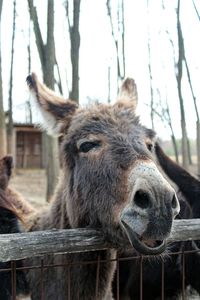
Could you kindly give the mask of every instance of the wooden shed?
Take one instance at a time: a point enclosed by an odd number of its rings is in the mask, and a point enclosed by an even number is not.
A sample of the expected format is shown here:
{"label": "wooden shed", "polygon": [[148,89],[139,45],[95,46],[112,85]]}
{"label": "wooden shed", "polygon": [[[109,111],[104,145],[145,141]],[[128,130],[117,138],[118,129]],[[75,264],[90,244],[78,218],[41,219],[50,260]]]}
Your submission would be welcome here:
{"label": "wooden shed", "polygon": [[14,124],[14,145],[15,157],[16,167],[19,168],[41,168],[43,167],[42,156],[42,133],[39,128],[35,128],[33,124]]}

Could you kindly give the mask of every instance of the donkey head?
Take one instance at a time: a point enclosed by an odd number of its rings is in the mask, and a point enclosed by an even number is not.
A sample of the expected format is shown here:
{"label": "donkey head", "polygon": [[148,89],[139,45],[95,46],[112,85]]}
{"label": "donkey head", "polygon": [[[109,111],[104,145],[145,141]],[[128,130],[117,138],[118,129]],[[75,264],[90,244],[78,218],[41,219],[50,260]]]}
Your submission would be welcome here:
{"label": "donkey head", "polygon": [[44,126],[48,131],[63,135],[61,155],[64,175],[62,184],[64,201],[66,201],[67,213],[71,227],[90,227],[102,229],[106,235],[116,243],[127,242],[127,237],[137,251],[150,254],[161,253],[165,248],[165,239],[170,234],[173,218],[179,213],[179,205],[174,190],[163,177],[157,168],[154,158],[154,147],[155,133],[141,125],[135,111],[137,100],[136,86],[132,79],[128,79],[123,83],[118,101],[113,105],[96,105],[84,109],[78,108],[75,103],[57,96],[44,85],[39,82],[35,74],[31,74],[27,79],[29,87],[36,99],[37,104],[44,117]]}

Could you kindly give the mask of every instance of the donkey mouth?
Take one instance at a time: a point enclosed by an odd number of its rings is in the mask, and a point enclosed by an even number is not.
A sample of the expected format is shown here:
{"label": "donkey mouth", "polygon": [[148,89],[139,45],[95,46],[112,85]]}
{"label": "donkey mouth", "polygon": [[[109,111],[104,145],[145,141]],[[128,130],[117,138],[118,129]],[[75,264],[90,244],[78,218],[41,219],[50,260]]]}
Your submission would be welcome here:
{"label": "donkey mouth", "polygon": [[166,247],[166,241],[164,240],[155,240],[151,238],[152,239],[145,240],[140,237],[139,236],[138,234],[134,232],[132,228],[125,222],[122,220],[121,219],[121,223],[126,234],[131,244],[135,249],[137,251],[142,254],[147,255],[156,255],[160,254],[165,251]]}

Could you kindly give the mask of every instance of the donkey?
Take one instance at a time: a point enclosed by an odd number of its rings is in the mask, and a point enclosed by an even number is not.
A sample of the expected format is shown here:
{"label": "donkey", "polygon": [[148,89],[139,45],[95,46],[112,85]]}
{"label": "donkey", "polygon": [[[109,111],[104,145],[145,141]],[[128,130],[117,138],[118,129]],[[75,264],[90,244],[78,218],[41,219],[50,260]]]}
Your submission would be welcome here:
{"label": "donkey", "polygon": [[[37,213],[27,225],[30,231],[43,230],[53,228],[61,229],[86,227],[100,229],[108,241],[112,241],[115,247],[131,244],[138,252],[148,254],[158,254],[164,251],[166,247],[165,241],[170,233],[174,217],[179,213],[180,207],[174,190],[160,173],[157,167],[154,157],[153,146],[155,139],[155,133],[141,125],[135,113],[136,108],[135,85],[133,79],[126,79],[122,85],[121,92],[117,102],[113,105],[105,105],[101,104],[86,108],[78,108],[76,103],[58,96],[39,81],[36,75],[33,73],[27,77],[27,83],[44,120],[43,126],[49,133],[63,136],[61,151],[62,171],[53,200],[45,212]],[[85,253],[64,255],[60,257],[45,257],[44,264],[71,262],[69,277],[69,268],[60,269],[56,268],[44,271],[44,298],[50,300],[76,299],[89,300],[108,300],[113,299],[111,288],[115,267],[116,249],[110,249]],[[28,274],[31,287],[33,300],[40,299],[40,271],[34,270]],[[92,260],[108,261],[99,266],[92,264],[84,265],[76,265],[76,262]],[[71,282],[69,291],[67,283],[67,278]],[[36,262],[33,258],[30,263]]]}
{"label": "donkey", "polygon": [[[163,170],[166,174],[179,188],[178,196],[180,203],[181,210],[177,218],[200,218],[200,181],[193,176],[188,172],[169,158],[163,151],[159,144],[155,143],[155,150],[156,156]],[[164,295],[165,299],[179,299],[182,293],[183,275],[182,257],[179,254],[164,258]],[[137,260],[130,259],[130,261],[122,262],[119,269],[120,285],[120,299],[136,299],[140,299],[140,266]],[[162,285],[161,281],[162,277],[162,264],[161,260],[155,260],[143,259],[143,300],[156,300],[161,299],[162,290]],[[185,283],[185,288],[190,286],[200,294],[200,277],[199,273],[200,267],[200,257],[199,253],[185,254],[185,273],[184,277]],[[188,242],[174,243],[169,247],[169,251],[173,253],[177,252],[181,252],[185,250],[197,250],[200,243],[199,241],[190,241]],[[137,254],[132,251],[128,255],[131,256],[136,256]],[[114,287],[116,289],[116,281]],[[125,252],[123,256],[127,255]]]}
{"label": "donkey", "polygon": [[163,170],[166,174],[178,187],[182,193],[186,198],[192,208],[193,218],[200,218],[200,181],[172,160],[164,153],[162,149],[157,142],[155,148],[157,158]]}
{"label": "donkey", "polygon": [[[180,191],[190,205],[192,212],[192,218],[200,218],[200,181],[179,165],[172,160],[165,154],[160,146],[156,142],[155,152],[160,165],[166,174],[178,187]],[[197,291],[200,296],[200,278],[199,274],[200,266],[200,256],[199,252],[194,254],[185,256],[186,260],[186,278],[185,282],[186,286],[189,285]],[[184,243],[184,247],[187,251],[187,249],[191,249],[198,250],[200,246],[200,241],[190,242]]]}
{"label": "donkey", "polygon": [[[12,197],[9,197],[11,194],[8,189],[8,185],[12,171],[12,156],[4,156],[0,161],[0,234],[12,233],[16,233],[21,231],[19,221],[21,218],[14,205],[18,202],[19,198],[14,201],[13,198],[14,193],[12,193]],[[1,269],[10,269],[11,267],[10,261],[5,263],[0,262],[0,300],[11,300],[12,298],[11,271],[4,271]],[[28,296],[29,292],[29,288],[24,271],[20,270],[16,270],[16,292],[17,296],[22,296],[17,299],[24,299],[24,297]],[[17,260],[16,265],[17,268],[22,267],[22,262]]]}

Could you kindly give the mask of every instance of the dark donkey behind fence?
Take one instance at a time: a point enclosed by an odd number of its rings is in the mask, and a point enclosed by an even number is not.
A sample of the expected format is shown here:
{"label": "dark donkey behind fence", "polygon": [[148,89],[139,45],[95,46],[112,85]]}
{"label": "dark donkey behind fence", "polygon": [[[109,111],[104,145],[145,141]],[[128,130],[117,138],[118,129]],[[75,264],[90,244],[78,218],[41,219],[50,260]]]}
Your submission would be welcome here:
{"label": "dark donkey behind fence", "polygon": [[[142,296],[144,300],[157,300],[162,298],[162,293],[163,291],[164,299],[180,299],[182,292],[186,293],[186,288],[191,287],[197,291],[200,296],[200,252],[188,254],[184,255],[184,267],[183,262],[182,252],[185,251],[197,250],[200,245],[200,241],[189,241],[187,242],[176,242],[169,246],[169,250],[173,255],[164,257],[164,270],[162,270],[162,259],[151,260],[143,258]],[[190,218],[200,218],[200,181],[193,176],[188,172],[169,158],[163,151],[157,142],[155,145],[155,150],[156,156],[163,170],[173,182],[177,185],[179,190],[178,195],[181,209],[179,215],[176,217],[185,219]],[[141,295],[140,286],[141,275],[140,274],[140,265],[137,260],[131,258],[131,261],[120,263],[119,271],[120,283],[120,299],[133,300],[139,300]],[[122,254],[125,256],[137,256],[137,253],[131,252]],[[162,272],[164,272],[164,290],[162,291]],[[116,281],[114,287],[116,289]]]}
{"label": "dark donkey behind fence", "polygon": [[[17,202],[13,203],[13,199],[14,191],[13,193],[8,189],[8,185],[10,178],[12,170],[12,156],[4,156],[0,161],[0,234],[15,233],[21,232],[20,231],[19,221],[20,217],[19,213],[14,206]],[[3,269],[7,269],[11,268],[11,262],[0,262],[0,300],[12,300],[12,280],[10,271],[3,271]],[[24,271],[16,270],[16,295],[20,295],[22,300],[22,295],[27,296],[29,293],[29,289],[27,281],[25,276]],[[22,263],[23,262],[19,261],[15,263],[17,268],[22,267]]]}
{"label": "dark donkey behind fence", "polygon": [[[200,180],[191,175],[190,173],[173,161],[165,154],[160,146],[156,144],[155,150],[159,162],[162,168],[167,175],[178,187],[181,193],[185,198],[191,209],[192,218],[200,218]],[[200,252],[194,254],[185,256],[185,286],[190,286],[197,291],[200,297],[200,272],[199,274],[200,266]],[[187,250],[190,249],[198,250],[200,246],[200,241],[193,241],[191,242],[183,243],[182,248]],[[183,268],[179,264],[180,273],[182,278]]]}
{"label": "dark donkey behind fence", "polygon": [[[137,251],[148,254],[158,254],[165,250],[165,240],[171,230],[173,220],[179,211],[179,204],[173,189],[164,178],[157,168],[152,150],[152,144],[155,137],[154,132],[143,127],[135,113],[136,104],[135,85],[133,79],[128,79],[123,83],[119,100],[113,105],[95,105],[89,108],[82,109],[77,107],[76,103],[57,96],[44,85],[39,82],[35,74],[31,74],[27,79],[29,87],[43,116],[45,128],[51,133],[63,135],[61,155],[62,163],[62,173],[51,206],[44,212],[38,213],[26,224],[30,231],[41,230],[53,228],[81,228],[85,227],[99,229],[103,232],[108,241],[112,241],[115,246],[128,246],[128,240]],[[106,263],[81,265],[73,265],[69,268],[56,268],[44,271],[44,299],[53,300],[74,299],[91,300],[95,299],[104,300],[113,299],[111,288],[116,263],[107,261],[116,257],[116,250],[107,250],[51,257],[45,258],[44,263],[58,263],[106,260]],[[40,299],[40,271],[29,271],[29,277],[33,299]],[[31,263],[37,262],[34,258]],[[66,282],[70,283],[70,289]]]}

